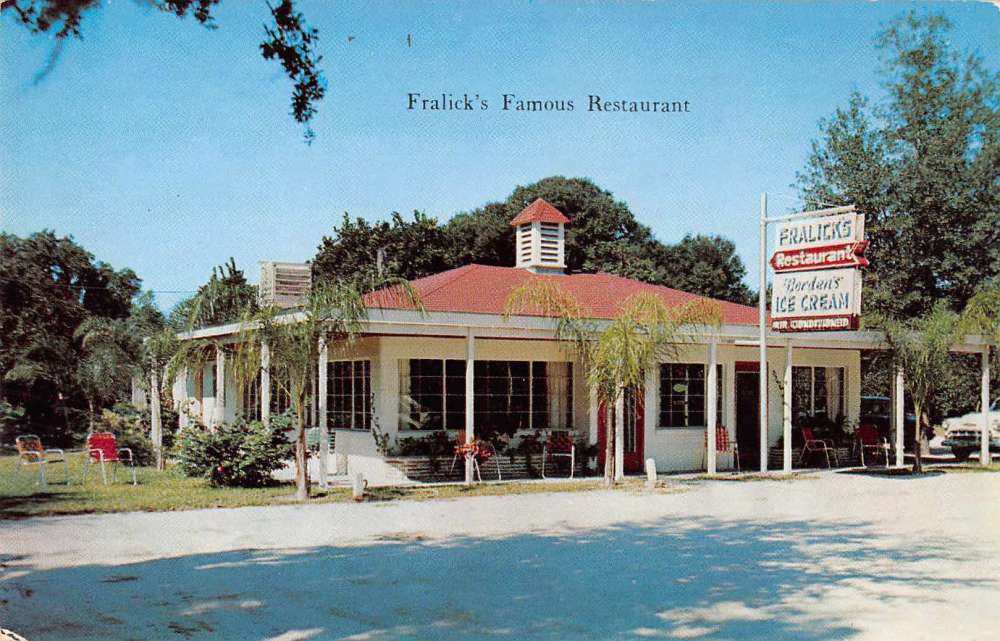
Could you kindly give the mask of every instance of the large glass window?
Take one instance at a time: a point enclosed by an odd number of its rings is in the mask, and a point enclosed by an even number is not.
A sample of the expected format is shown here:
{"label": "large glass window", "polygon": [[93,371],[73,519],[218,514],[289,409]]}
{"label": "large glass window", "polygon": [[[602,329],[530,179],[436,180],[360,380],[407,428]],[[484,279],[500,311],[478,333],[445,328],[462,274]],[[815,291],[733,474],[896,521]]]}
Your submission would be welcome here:
{"label": "large glass window", "polygon": [[[474,410],[477,433],[500,431],[510,433],[519,429],[570,429],[572,425],[572,364],[567,362],[496,361],[476,361],[474,367]],[[409,359],[400,362],[400,430],[465,429],[465,360],[449,360]]]}
{"label": "large glass window", "polygon": [[[669,363],[660,365],[659,408],[659,427],[704,427],[706,423],[707,402],[706,391],[706,366],[702,364],[680,363]],[[716,414],[717,425],[722,427],[724,412],[724,382],[722,365],[717,365]]]}
{"label": "large glass window", "polygon": [[795,424],[800,425],[810,421],[822,420],[837,421],[845,414],[844,396],[845,392],[845,369],[837,367],[793,367],[792,411]]}
{"label": "large glass window", "polygon": [[243,388],[241,414],[249,421],[255,421],[260,420],[261,416],[260,390],[261,388],[260,375],[258,374],[252,381]]}
{"label": "large glass window", "polygon": [[328,363],[327,382],[327,423],[329,428],[367,430],[371,429],[372,413],[372,400],[370,370],[370,360],[349,360],[347,361],[332,361]]}

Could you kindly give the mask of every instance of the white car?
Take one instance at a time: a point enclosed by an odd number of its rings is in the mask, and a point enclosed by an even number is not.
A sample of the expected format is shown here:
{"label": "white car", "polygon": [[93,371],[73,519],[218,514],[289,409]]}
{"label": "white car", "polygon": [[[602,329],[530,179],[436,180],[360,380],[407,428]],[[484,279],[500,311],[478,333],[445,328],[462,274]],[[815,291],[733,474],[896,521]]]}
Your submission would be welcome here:
{"label": "white car", "polygon": [[[957,417],[949,418],[942,421],[945,429],[945,439],[942,444],[946,447],[950,447],[955,457],[960,461],[966,460],[971,453],[980,451],[980,438],[982,429],[983,417],[981,412],[976,412]],[[1000,397],[992,403],[989,414],[990,434],[990,451],[994,453],[1000,452]]]}

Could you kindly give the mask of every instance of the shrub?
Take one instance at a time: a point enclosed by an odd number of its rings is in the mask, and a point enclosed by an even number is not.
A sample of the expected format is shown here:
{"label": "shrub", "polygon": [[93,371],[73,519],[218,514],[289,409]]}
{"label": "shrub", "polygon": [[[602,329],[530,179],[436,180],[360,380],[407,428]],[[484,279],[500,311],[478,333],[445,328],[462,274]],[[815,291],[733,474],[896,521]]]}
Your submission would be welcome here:
{"label": "shrub", "polygon": [[179,460],[181,468],[187,476],[207,478],[214,486],[259,487],[273,483],[271,474],[284,466],[285,462],[294,455],[294,443],[289,440],[288,431],[292,429],[290,417],[284,415],[271,417],[269,427],[258,421],[247,422],[243,419],[209,428],[199,424],[191,425],[181,433]]}
{"label": "shrub", "polygon": [[145,466],[152,465],[155,461],[155,453],[152,442],[148,433],[148,427],[143,420],[144,414],[129,404],[125,403],[117,403],[111,409],[103,409],[94,429],[110,431],[114,434],[119,448],[130,448],[136,465]]}

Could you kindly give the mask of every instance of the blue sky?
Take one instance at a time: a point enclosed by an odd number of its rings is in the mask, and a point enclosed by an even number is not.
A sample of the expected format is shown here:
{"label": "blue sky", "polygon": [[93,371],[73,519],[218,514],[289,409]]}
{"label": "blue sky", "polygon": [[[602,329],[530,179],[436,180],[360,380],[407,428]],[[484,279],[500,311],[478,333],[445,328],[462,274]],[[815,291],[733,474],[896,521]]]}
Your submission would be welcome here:
{"label": "blue sky", "polygon": [[[879,94],[874,33],[913,5],[921,11],[940,9],[954,22],[953,41],[960,48],[978,51],[993,69],[1000,68],[1000,10],[986,3],[910,4],[906,3],[588,2],[300,2],[301,9],[320,33],[329,88],[314,127],[319,138],[308,148],[288,114],[289,83],[275,64],[262,60],[257,50],[266,16],[265,3],[228,1],[218,11],[216,31],[122,0],[86,17],[83,40],[68,42],[50,75],[34,83],[54,47],[50,36],[32,36],[6,15],[0,23],[0,213],[3,230],[23,235],[46,227],[74,237],[95,255],[117,267],[131,266],[153,290],[192,290],[231,255],[254,281],[259,260],[307,260],[344,211],[370,219],[420,209],[441,219],[508,195],[514,187],[553,174],[589,177],[624,201],[664,242],[676,241],[688,232],[720,234],[733,239],[756,282],[758,194],[769,191],[773,212],[790,211],[798,205],[792,183],[824,118],[856,91]],[[688,114],[594,114],[581,109],[589,93],[613,98],[689,100]],[[420,113],[406,111],[407,92],[477,94],[491,101],[488,112]],[[578,108],[570,114],[509,113],[497,110],[503,92],[534,99],[572,99]],[[183,295],[160,293],[159,304],[168,308]]]}

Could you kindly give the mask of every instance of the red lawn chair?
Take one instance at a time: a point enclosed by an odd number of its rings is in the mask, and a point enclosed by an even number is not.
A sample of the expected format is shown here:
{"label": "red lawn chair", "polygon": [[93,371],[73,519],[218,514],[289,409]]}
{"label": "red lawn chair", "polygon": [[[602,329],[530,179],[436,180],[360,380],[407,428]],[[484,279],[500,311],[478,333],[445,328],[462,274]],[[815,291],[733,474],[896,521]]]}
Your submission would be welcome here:
{"label": "red lawn chair", "polygon": [[884,457],[886,466],[889,465],[891,447],[887,439],[880,436],[878,429],[875,425],[865,423],[859,426],[855,433],[855,438],[854,442],[855,454],[860,453],[860,459],[862,466],[866,466],[865,459],[865,450],[872,450],[877,453],[881,452]]}
{"label": "red lawn chair", "polygon": [[56,448],[44,448],[40,439],[37,435],[28,434],[15,437],[15,443],[19,458],[18,473],[22,467],[30,465],[38,465],[39,477],[36,483],[44,487],[46,483],[45,469],[47,464],[62,462],[64,469],[64,481],[68,486],[70,477],[64,451]]}
{"label": "red lawn chair", "polygon": [[137,485],[136,471],[133,454],[130,448],[118,448],[116,438],[111,432],[93,432],[87,438],[87,449],[88,453],[87,462],[84,468],[83,481],[86,482],[87,472],[91,465],[99,463],[101,467],[101,471],[104,484],[108,484],[106,464],[111,464],[113,468],[113,478],[117,481],[117,469],[120,464],[126,464],[131,468],[132,485]]}
{"label": "red lawn chair", "polygon": [[820,452],[825,455],[828,468],[832,467],[830,459],[830,453],[833,452],[833,461],[839,467],[839,462],[837,456],[837,451],[832,440],[817,439],[813,435],[812,429],[804,426],[801,430],[804,442],[799,461],[800,465],[804,462],[806,455],[815,452]]}
{"label": "red lawn chair", "polygon": [[[716,431],[716,452],[733,455],[734,466],[737,472],[740,472],[740,466],[737,441],[733,438],[731,439],[727,429],[723,426],[717,426]],[[703,462],[701,466],[707,469],[707,462],[708,434],[706,429],[704,436]]]}
{"label": "red lawn chair", "polygon": [[498,480],[502,480],[498,456],[494,446],[491,442],[484,440],[475,440],[470,444],[465,443],[466,434],[464,430],[458,433],[452,462],[449,471],[449,476],[454,470],[455,464],[459,459],[464,460],[471,457],[475,473],[478,477],[480,482],[482,482],[481,472],[479,462],[484,462],[492,458],[495,462],[498,476]]}

